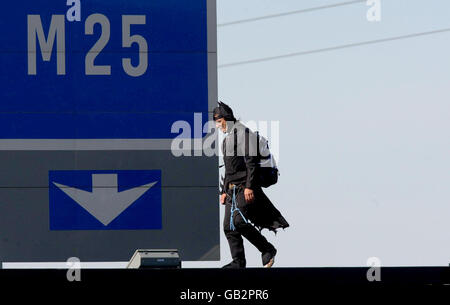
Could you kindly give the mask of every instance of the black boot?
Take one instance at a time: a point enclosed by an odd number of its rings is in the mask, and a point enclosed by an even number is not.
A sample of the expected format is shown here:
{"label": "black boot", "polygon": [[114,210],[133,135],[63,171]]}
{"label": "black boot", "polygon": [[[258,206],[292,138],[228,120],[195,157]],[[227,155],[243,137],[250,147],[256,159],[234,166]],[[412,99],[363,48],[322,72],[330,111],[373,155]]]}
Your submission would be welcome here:
{"label": "black boot", "polygon": [[269,251],[262,253],[262,263],[265,269],[266,268],[270,268],[272,267],[274,263],[274,259],[277,252],[276,248],[272,246],[272,250],[271,248]]}
{"label": "black boot", "polygon": [[223,266],[222,268],[227,269],[245,268],[246,268],[246,261],[244,260],[233,260],[233,261]]}

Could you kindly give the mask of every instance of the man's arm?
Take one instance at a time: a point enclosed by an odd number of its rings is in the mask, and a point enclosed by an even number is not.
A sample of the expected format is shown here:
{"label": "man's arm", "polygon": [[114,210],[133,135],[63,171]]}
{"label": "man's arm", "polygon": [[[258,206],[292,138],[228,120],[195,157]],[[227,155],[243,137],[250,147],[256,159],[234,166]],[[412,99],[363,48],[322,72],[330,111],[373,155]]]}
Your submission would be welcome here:
{"label": "man's arm", "polygon": [[[222,194],[225,193],[227,193],[229,184],[229,178],[226,169],[225,164],[225,160],[224,158],[224,163],[223,165],[225,168],[224,172],[225,171],[223,183]],[[222,143],[222,154],[225,158],[226,150],[226,139],[225,137]]]}
{"label": "man's arm", "polygon": [[223,185],[221,191],[220,198],[220,202],[221,204],[225,204],[226,200],[227,193],[228,189],[228,175],[225,174],[225,177],[223,181]]}
{"label": "man's arm", "polygon": [[228,176],[225,172],[225,175],[223,183],[222,193],[227,193],[229,184],[228,179],[229,181]]}

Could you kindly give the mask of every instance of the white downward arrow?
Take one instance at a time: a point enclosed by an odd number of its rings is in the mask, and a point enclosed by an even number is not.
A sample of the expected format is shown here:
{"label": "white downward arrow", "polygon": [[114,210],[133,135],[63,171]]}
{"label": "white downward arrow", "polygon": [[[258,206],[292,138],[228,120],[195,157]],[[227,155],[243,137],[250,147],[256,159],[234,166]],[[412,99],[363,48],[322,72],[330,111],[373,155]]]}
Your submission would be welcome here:
{"label": "white downward arrow", "polygon": [[133,203],[152,187],[157,181],[124,191],[118,192],[117,174],[92,174],[92,192],[88,192],[83,190],[52,182],[61,190],[75,201],[97,219],[104,225],[107,226],[110,222],[116,218]]}

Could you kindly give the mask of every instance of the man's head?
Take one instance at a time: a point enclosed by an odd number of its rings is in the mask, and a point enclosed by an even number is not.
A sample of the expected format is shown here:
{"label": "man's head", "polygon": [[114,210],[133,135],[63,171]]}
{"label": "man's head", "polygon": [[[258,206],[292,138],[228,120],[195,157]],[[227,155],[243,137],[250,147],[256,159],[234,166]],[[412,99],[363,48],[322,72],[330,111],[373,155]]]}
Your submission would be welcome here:
{"label": "man's head", "polygon": [[213,113],[213,118],[216,123],[216,127],[221,129],[224,133],[227,131],[227,121],[231,121],[235,122],[236,118],[234,117],[232,109],[227,105],[226,104],[219,101],[218,103],[218,107],[214,108]]}

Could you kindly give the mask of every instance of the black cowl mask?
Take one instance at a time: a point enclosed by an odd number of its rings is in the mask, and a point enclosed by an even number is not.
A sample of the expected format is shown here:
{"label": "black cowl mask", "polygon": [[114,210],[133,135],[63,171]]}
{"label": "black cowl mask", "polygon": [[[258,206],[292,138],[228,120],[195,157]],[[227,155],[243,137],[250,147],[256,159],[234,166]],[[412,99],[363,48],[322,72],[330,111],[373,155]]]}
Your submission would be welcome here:
{"label": "black cowl mask", "polygon": [[227,121],[236,121],[232,110],[229,106],[224,103],[220,101],[218,103],[219,106],[213,109],[213,116],[214,120],[221,119],[219,118],[223,118]]}

